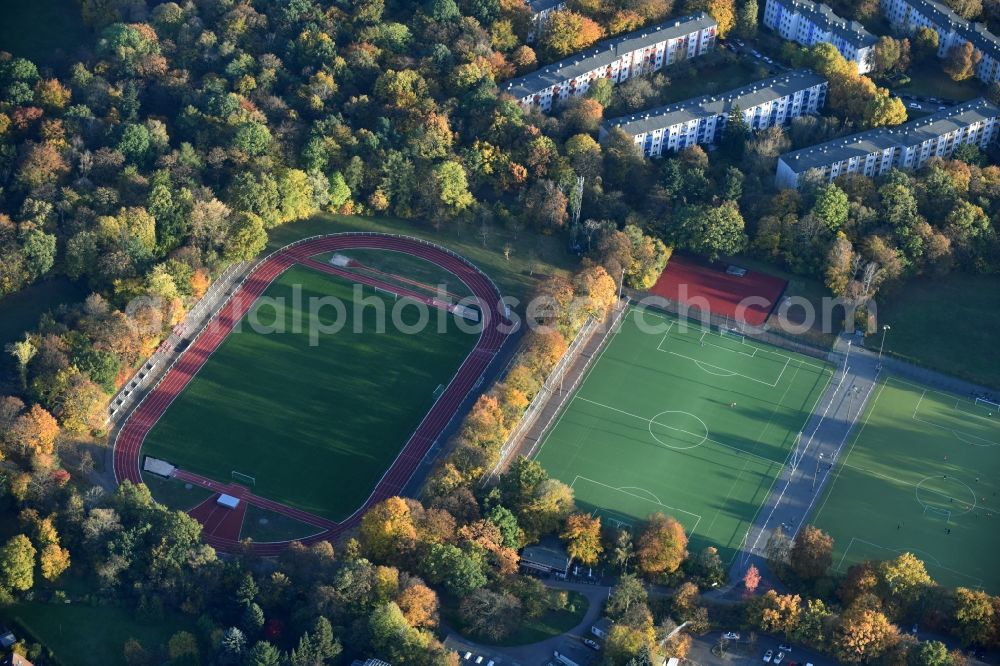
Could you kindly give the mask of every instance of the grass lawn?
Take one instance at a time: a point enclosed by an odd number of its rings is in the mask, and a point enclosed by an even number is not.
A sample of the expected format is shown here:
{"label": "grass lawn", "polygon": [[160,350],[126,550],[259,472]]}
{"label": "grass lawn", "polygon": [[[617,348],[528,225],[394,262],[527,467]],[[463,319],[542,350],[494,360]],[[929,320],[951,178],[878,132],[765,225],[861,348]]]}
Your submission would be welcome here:
{"label": "grass lawn", "polygon": [[815,360],[678,321],[672,317],[633,309],[590,371],[536,455],[551,475],[574,487],[577,505],[602,517],[604,524],[632,528],[656,511],[673,516],[686,528],[692,553],[714,545],[726,562],[735,555],[753,518],[770,491],[808,417],[830,380],[831,368]]}
{"label": "grass lawn", "polygon": [[0,612],[0,616],[7,614],[29,631],[51,651],[62,666],[124,665],[123,646],[131,637],[139,640],[147,650],[154,652],[179,630],[195,631],[191,623],[178,616],[170,615],[163,619],[146,621],[138,619],[133,611],[122,608],[79,604],[47,604],[31,602],[21,603]]}
{"label": "grass lawn", "polygon": [[142,476],[143,482],[158,501],[169,508],[186,512],[196,507],[214,494],[214,493],[202,487],[189,484],[175,478],[167,479],[143,471]]}
{"label": "grass lawn", "polygon": [[[696,97],[724,92],[770,76],[766,69],[752,59],[737,59],[719,58],[709,62],[693,60],[686,64],[693,69],[690,75],[675,72],[668,68],[664,71],[670,80],[670,84],[661,90],[660,104],[668,104]],[[682,68],[683,73],[689,71]]]}
{"label": "grass lawn", "polygon": [[[492,641],[483,637],[468,637],[482,645],[513,646],[530,645],[566,633],[578,625],[586,615],[589,605],[587,598],[578,592],[570,591],[568,595],[568,602],[565,608],[560,610],[548,610],[540,617],[526,621],[511,635],[498,641]],[[448,623],[456,627],[461,626],[456,602],[447,604],[441,609]]]}
{"label": "grass lawn", "polygon": [[[565,242],[558,236],[547,236],[525,229],[516,234],[498,225],[492,226],[485,245],[476,227],[465,225],[457,227],[453,224],[437,231],[429,224],[411,220],[321,214],[309,219],[280,226],[269,231],[269,243],[266,253],[296,240],[314,235],[352,231],[364,231],[403,234],[427,240],[451,249],[476,265],[496,282],[503,294],[525,301],[532,295],[540,279],[555,273],[566,274],[574,269],[578,263],[576,257],[567,251]],[[509,243],[512,249],[509,261],[504,257],[503,248]]]}
{"label": "grass lawn", "polygon": [[[1000,324],[1000,277],[962,274],[954,274],[941,279],[921,279],[908,282],[898,293],[878,299],[878,325],[888,324],[892,327],[885,337],[885,352],[964,379],[1000,388],[1000,348],[996,344],[996,331]],[[881,332],[868,338],[867,345],[874,349],[881,341]]]}
{"label": "grass lawn", "polygon": [[995,554],[1000,545],[1000,414],[968,399],[890,377],[878,388],[863,421],[812,520],[835,540],[834,567],[843,573],[849,565],[868,559],[890,559],[907,550],[925,561],[929,574],[938,582],[947,586],[981,587],[992,594],[1000,593],[1000,572],[995,565]]}
{"label": "grass lawn", "polygon": [[[233,331],[152,429],[142,451],[219,481],[230,482],[233,469],[256,478],[255,493],[338,521],[347,517],[364,502],[433,402],[433,392],[439,385],[447,384],[479,336],[461,332],[448,317],[445,330],[439,333],[435,324],[409,335],[387,321],[384,333],[376,332],[377,308],[366,306],[356,320],[351,283],[304,267],[292,267],[270,285],[264,296],[294,303],[294,288],[300,288],[303,305],[312,298],[335,297],[345,304],[343,327],[339,333],[321,335],[312,347],[307,314],[296,332],[295,307],[286,307],[282,318],[276,321],[275,308],[258,301],[237,330]],[[283,325],[286,333],[259,333],[248,323],[256,318],[262,325]],[[318,319],[328,327],[339,321],[335,308],[325,306]],[[418,316],[412,306],[403,310],[403,324],[412,325]],[[386,313],[393,311],[394,300],[384,301]]]}
{"label": "grass lawn", "polygon": [[954,81],[941,68],[942,61],[935,59],[926,62],[914,64],[907,74],[912,80],[905,85],[894,87],[893,91],[899,93],[907,93],[918,96],[931,97],[954,100],[960,102],[975,98],[985,94],[985,87],[978,80],[974,78],[959,82]]}
{"label": "grass lawn", "polygon": [[79,3],[75,0],[36,0],[29,2],[19,1],[2,3],[3,19],[0,23],[0,49],[32,60],[39,64],[50,64],[61,59],[54,57],[60,50],[67,56],[74,56],[78,48],[93,41],[94,37],[82,23]]}
{"label": "grass lawn", "polygon": [[286,541],[303,538],[317,533],[317,528],[277,513],[265,510],[248,504],[240,536],[241,539],[249,538],[256,542]]}
{"label": "grass lawn", "polygon": [[22,338],[25,331],[36,327],[41,315],[56,309],[60,305],[82,301],[90,293],[85,284],[73,282],[63,277],[57,277],[40,282],[20,291],[0,299],[0,346]]}

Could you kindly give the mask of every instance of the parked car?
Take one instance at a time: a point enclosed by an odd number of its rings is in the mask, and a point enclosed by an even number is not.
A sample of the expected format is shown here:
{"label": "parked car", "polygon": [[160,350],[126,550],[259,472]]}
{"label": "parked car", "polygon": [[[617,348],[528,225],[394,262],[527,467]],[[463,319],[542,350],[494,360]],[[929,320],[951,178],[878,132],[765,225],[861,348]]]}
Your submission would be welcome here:
{"label": "parked car", "polygon": [[781,651],[780,650],[776,656],[775,654],[775,656],[772,663],[776,665],[781,664],[784,659],[785,655],[785,653]]}
{"label": "parked car", "polygon": [[601,649],[599,644],[593,640],[589,639],[583,639],[584,644],[597,652]]}
{"label": "parked car", "polygon": [[722,636],[727,640],[739,640],[741,635],[737,632],[729,631]]}
{"label": "parked car", "polygon": [[771,663],[773,654],[773,650],[767,650],[764,654],[762,661],[765,663]]}
{"label": "parked car", "polygon": [[910,108],[917,109],[922,109],[921,105],[915,102],[911,102],[906,105]]}
{"label": "parked car", "polygon": [[779,651],[787,653],[792,652],[792,647],[784,645],[779,645],[778,649]]}

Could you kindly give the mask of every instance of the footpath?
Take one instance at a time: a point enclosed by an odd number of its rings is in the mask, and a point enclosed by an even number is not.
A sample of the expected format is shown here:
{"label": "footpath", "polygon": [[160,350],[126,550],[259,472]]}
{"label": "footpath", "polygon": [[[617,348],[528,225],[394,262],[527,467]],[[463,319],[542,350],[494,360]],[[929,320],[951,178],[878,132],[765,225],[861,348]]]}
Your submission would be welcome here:
{"label": "footpath", "polygon": [[877,384],[882,371],[877,356],[863,351],[852,345],[850,337],[843,336],[838,339],[830,358],[836,368],[830,384],[802,433],[796,446],[746,535],[742,551],[732,560],[730,582],[737,585],[750,564],[766,571],[766,545],[773,532],[780,528],[788,538],[794,538],[809,517],[839,459]]}

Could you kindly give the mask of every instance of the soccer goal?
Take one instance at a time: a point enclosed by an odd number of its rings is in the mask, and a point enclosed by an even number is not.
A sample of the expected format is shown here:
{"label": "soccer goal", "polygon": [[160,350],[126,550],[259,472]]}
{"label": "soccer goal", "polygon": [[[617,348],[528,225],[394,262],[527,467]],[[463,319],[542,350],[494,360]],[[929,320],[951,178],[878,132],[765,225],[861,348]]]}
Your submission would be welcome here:
{"label": "soccer goal", "polygon": [[987,400],[983,398],[976,398],[975,403],[977,407],[982,407],[986,409],[990,412],[996,411],[1000,412],[1000,404]]}
{"label": "soccer goal", "polygon": [[231,473],[231,478],[235,481],[251,487],[255,487],[255,477],[250,475],[246,474],[233,470]]}
{"label": "soccer goal", "polygon": [[745,337],[742,333],[737,330],[723,327],[719,329],[720,336],[725,337],[729,337],[734,338],[738,340],[742,343],[745,342]]}
{"label": "soccer goal", "polygon": [[925,516],[932,518],[940,519],[949,524],[952,512],[946,509],[929,505],[926,505],[923,512]]}

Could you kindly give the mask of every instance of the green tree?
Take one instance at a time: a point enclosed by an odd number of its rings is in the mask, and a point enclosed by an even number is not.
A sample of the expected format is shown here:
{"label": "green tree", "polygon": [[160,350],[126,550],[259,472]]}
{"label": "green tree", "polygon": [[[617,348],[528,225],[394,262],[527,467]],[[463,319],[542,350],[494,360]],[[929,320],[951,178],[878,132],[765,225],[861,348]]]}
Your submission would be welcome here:
{"label": "green tree", "polygon": [[462,165],[456,161],[446,161],[436,166],[432,172],[432,178],[436,188],[437,199],[446,211],[452,214],[457,214],[463,211],[473,204],[475,200],[469,191],[466,174]]}
{"label": "green tree", "polygon": [[954,631],[955,635],[966,645],[986,646],[993,635],[996,619],[995,614],[997,610],[988,594],[980,590],[974,590],[960,587],[955,590]]}
{"label": "green tree", "polygon": [[758,25],[758,15],[759,9],[757,0],[741,0],[738,5],[736,24],[736,31],[738,35],[747,38],[752,38],[756,36]]}
{"label": "green tree", "polygon": [[267,126],[261,123],[255,122],[249,122],[243,124],[238,127],[234,137],[234,147],[252,156],[258,156],[267,153],[270,148],[272,141],[271,133]]}
{"label": "green tree", "polygon": [[810,212],[822,220],[831,231],[837,231],[847,222],[849,211],[849,200],[847,194],[834,183],[828,183],[823,185],[817,190],[816,199]]}
{"label": "green tree", "polygon": [[907,662],[909,666],[951,666],[952,662],[951,656],[946,645],[938,641],[922,641],[910,649],[907,658]]}
{"label": "green tree", "polygon": [[692,205],[682,206],[677,214],[678,227],[674,234],[677,245],[716,260],[722,254],[728,255],[737,254],[745,248],[748,242],[745,232],[745,224],[736,202],[726,201],[715,207]]}
{"label": "green tree", "polygon": [[833,539],[821,530],[811,525],[807,525],[797,535],[790,552],[790,567],[800,577],[807,580],[815,579],[825,575],[832,563]]}
{"label": "green tree", "polygon": [[250,650],[246,659],[247,666],[280,666],[281,662],[281,654],[279,650],[271,644],[264,641],[258,641]]}
{"label": "green tree", "polygon": [[19,534],[8,540],[0,550],[0,587],[16,591],[27,591],[31,589],[34,583],[34,571],[36,550],[27,535]]}
{"label": "green tree", "polygon": [[267,242],[267,234],[265,230],[263,220],[258,216],[249,212],[244,212],[237,216],[230,230],[226,240],[224,254],[229,261],[249,261],[263,250]]}
{"label": "green tree", "polygon": [[56,253],[56,236],[44,232],[38,229],[31,229],[25,235],[21,251],[24,257],[25,265],[30,279],[34,280],[46,274],[54,265]]}
{"label": "green tree", "polygon": [[484,562],[480,555],[466,552],[451,544],[434,543],[430,545],[420,557],[419,568],[428,581],[434,584],[442,584],[448,592],[458,597],[463,597],[486,584],[487,580],[484,571]]}

